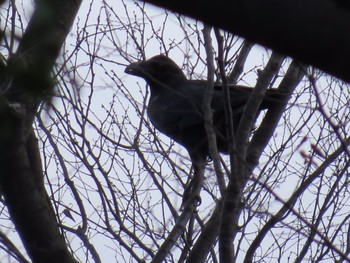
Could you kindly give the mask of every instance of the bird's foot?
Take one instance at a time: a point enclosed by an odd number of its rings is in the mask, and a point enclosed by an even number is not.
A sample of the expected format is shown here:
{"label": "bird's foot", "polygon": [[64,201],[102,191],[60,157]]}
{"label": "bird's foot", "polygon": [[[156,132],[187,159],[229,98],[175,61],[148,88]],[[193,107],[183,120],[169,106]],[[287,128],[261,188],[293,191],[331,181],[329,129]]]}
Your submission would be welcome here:
{"label": "bird's foot", "polygon": [[198,207],[202,202],[201,198],[199,194],[199,191],[196,191],[196,189],[193,189],[193,184],[190,183],[186,188],[183,195],[183,200],[181,205],[180,210],[184,211],[187,207],[191,206]]}

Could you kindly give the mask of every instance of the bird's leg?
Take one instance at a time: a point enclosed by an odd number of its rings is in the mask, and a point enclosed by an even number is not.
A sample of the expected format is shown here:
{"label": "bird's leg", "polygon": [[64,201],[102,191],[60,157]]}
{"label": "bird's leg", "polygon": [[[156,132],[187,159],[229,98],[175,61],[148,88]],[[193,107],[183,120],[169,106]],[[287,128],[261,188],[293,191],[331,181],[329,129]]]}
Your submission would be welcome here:
{"label": "bird's leg", "polygon": [[206,157],[195,157],[191,156],[192,163],[193,169],[193,177],[186,188],[183,195],[183,201],[181,207],[181,209],[185,209],[188,205],[196,205],[200,204],[201,200],[199,195],[203,184],[204,179],[204,175],[206,163]]}

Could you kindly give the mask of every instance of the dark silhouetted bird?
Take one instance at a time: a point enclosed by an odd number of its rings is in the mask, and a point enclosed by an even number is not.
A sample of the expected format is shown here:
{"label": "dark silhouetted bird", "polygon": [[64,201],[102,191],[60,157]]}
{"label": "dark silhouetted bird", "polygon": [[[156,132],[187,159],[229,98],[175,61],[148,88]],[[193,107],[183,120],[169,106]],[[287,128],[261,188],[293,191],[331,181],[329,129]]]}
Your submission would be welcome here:
{"label": "dark silhouetted bird", "polygon": [[[152,123],[158,130],[174,140],[186,148],[191,158],[196,174],[196,169],[204,169],[209,152],[208,142],[204,122],[202,107],[202,103],[207,83],[205,80],[188,80],[180,68],[171,59],[164,55],[157,55],[147,60],[130,64],[125,70],[126,73],[140,77],[146,81],[150,87],[151,94],[148,106],[148,115]],[[224,99],[221,85],[216,85],[214,89],[211,105],[213,112],[213,123],[216,133],[218,151],[224,153],[228,153],[228,148],[227,131],[224,108]],[[234,132],[237,128],[246,104],[253,89],[248,87],[234,85],[230,89],[230,95]],[[271,107],[276,103],[275,92],[268,92],[262,103],[260,110]]]}
{"label": "dark silhouetted bird", "polygon": [[[187,149],[191,157],[195,155],[208,156],[209,154],[207,137],[204,125],[204,119],[202,109],[202,102],[205,90],[207,86],[207,82],[203,80],[188,80],[180,68],[171,59],[164,55],[157,55],[148,60],[130,64],[125,70],[126,73],[140,77],[144,79],[149,85],[151,93],[148,106],[148,114],[152,123],[157,129],[183,146]],[[217,144],[219,152],[224,153],[228,153],[228,147],[223,94],[221,85],[216,85],[212,99],[211,107],[213,110],[213,121],[214,127],[217,132]],[[235,85],[230,87],[230,96],[234,129],[238,129],[238,125],[246,104],[253,88]],[[275,92],[268,92],[261,105],[260,110],[273,107],[279,97]]]}

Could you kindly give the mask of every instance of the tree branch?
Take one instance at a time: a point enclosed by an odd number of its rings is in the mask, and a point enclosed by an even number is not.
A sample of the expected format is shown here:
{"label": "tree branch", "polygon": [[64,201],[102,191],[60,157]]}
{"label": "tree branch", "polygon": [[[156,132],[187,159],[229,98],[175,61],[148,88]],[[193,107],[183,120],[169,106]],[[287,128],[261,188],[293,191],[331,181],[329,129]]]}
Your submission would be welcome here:
{"label": "tree branch", "polygon": [[8,82],[7,89],[0,93],[0,125],[1,129],[0,144],[0,165],[1,169],[0,182],[5,200],[12,219],[29,255],[34,262],[75,262],[67,247],[64,239],[60,232],[45,190],[39,150],[32,126],[33,120],[40,102],[50,93],[52,86],[51,71],[80,6],[81,1],[63,1],[50,0],[46,1],[37,1],[36,8],[15,54],[9,58],[6,71]]}

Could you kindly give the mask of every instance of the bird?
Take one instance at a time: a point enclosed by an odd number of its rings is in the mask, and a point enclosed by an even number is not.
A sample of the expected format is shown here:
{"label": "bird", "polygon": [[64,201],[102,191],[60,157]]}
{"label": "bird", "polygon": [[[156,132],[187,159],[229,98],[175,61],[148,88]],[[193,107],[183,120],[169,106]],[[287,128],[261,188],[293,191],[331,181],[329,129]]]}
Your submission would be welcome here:
{"label": "bird", "polygon": [[[125,73],[139,77],[144,79],[150,88],[150,96],[147,109],[148,116],[155,128],[181,145],[187,150],[194,167],[194,173],[202,173],[201,171],[210,156],[208,141],[205,126],[205,121],[202,108],[202,103],[207,85],[207,80],[190,80],[176,63],[166,55],[161,54],[153,57],[147,60],[135,62],[128,65],[125,69]],[[215,84],[211,104],[213,115],[212,123],[216,134],[217,148],[220,153],[229,154],[227,124],[225,114],[223,89],[221,84]],[[236,132],[244,110],[253,88],[239,85],[230,85],[229,90],[232,113],[233,132]],[[279,99],[278,93],[270,89],[265,96],[259,109],[259,111],[273,107]],[[197,176],[195,184],[199,184],[203,175]]]}

